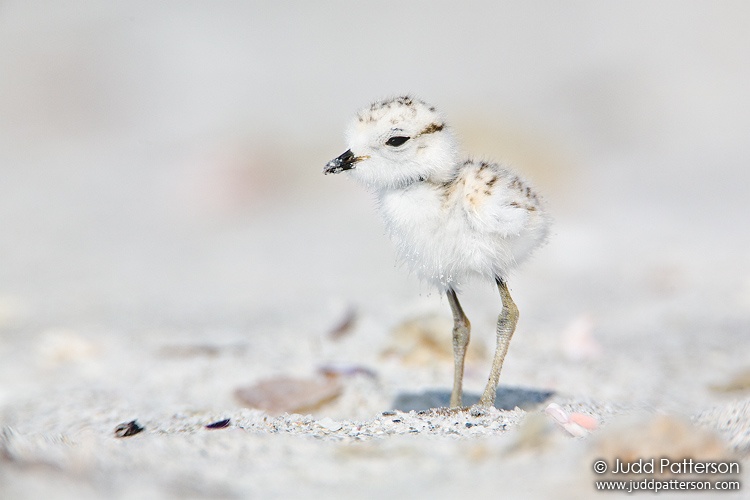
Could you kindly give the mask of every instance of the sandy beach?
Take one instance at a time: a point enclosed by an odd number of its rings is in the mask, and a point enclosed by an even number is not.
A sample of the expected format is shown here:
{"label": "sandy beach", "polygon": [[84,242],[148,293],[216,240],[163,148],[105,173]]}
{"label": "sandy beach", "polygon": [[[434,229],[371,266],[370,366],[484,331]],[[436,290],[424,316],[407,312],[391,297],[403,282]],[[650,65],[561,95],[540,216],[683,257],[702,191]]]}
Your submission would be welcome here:
{"label": "sandy beach", "polygon": [[[601,498],[596,481],[698,481],[703,492],[660,491],[667,498],[747,497],[750,445],[750,169],[747,6],[743,2],[612,5],[586,1],[552,9],[548,3],[426,7],[386,3],[385,10],[401,9],[388,25],[402,36],[382,39],[380,8],[297,4],[292,15],[281,6],[118,3],[99,8],[5,2],[0,8],[0,60],[7,73],[0,85],[0,498],[341,498],[426,497]],[[555,219],[550,241],[508,281],[521,318],[502,372],[496,408],[447,410],[452,381],[451,312],[447,301],[400,267],[368,193],[343,176],[322,176],[323,164],[342,152],[344,124],[367,101],[403,91],[414,92],[443,110],[468,153],[511,163],[537,186]],[[489,371],[500,298],[491,284],[475,283],[460,294],[473,329],[464,382],[467,403],[478,399]],[[611,472],[616,462],[665,458],[738,465],[740,473],[705,474],[665,471],[624,475]]]}

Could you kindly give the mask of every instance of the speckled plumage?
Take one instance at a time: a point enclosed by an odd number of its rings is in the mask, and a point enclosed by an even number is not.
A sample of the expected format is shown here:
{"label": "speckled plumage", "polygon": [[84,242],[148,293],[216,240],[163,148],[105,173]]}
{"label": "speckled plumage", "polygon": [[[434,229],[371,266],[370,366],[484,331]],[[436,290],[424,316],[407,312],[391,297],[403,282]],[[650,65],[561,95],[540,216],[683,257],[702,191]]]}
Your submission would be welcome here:
{"label": "speckled plumage", "polygon": [[[493,281],[497,278],[506,279],[509,272],[543,242],[547,234],[549,219],[535,191],[515,173],[500,164],[480,161],[460,159],[455,138],[442,117],[434,108],[417,99],[406,96],[377,102],[359,112],[347,129],[348,144],[355,158],[361,158],[347,172],[375,192],[381,214],[401,260],[421,278],[442,290],[459,288],[474,276]],[[386,139],[395,136],[410,137],[406,143],[396,148],[385,146]]]}
{"label": "speckled plumage", "polygon": [[493,282],[497,278],[506,279],[510,270],[522,261],[544,240],[547,230],[547,218],[536,195],[514,174],[501,165],[467,160],[456,169],[454,178],[447,182],[435,183],[428,180],[414,183],[398,190],[385,190],[378,193],[379,207],[389,233],[396,246],[399,256],[418,276],[443,290],[450,288],[456,290],[473,277],[479,277]]}
{"label": "speckled plumage", "polygon": [[325,173],[346,172],[374,192],[378,209],[396,246],[399,259],[421,278],[447,294],[454,317],[455,378],[451,406],[460,406],[464,354],[469,338],[469,323],[458,302],[456,291],[474,277],[497,282],[503,301],[503,312],[498,322],[498,346],[488,384],[480,404],[492,404],[501,367],[518,315],[505,283],[510,272],[544,242],[548,232],[549,218],[535,191],[521,178],[503,165],[491,162],[461,159],[455,137],[443,118],[433,107],[408,95],[375,102],[359,112],[347,128],[346,134],[349,150],[326,165]]}

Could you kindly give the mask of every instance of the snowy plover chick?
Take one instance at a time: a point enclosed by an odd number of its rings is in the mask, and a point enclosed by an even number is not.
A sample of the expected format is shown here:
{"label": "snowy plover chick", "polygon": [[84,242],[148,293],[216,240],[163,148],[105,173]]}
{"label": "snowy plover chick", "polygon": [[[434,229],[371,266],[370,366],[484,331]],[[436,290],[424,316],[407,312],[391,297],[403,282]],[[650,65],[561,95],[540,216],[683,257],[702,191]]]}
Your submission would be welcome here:
{"label": "snowy plover chick", "polygon": [[519,315],[506,285],[507,274],[545,240],[550,222],[537,195],[524,180],[499,163],[460,159],[457,142],[441,115],[431,106],[408,95],[376,102],[359,112],[347,129],[346,136],[349,150],[327,163],[323,173],[338,173],[344,171],[373,191],[388,232],[396,246],[398,255],[419,277],[445,293],[453,313],[454,383],[450,401],[451,407],[461,407],[464,360],[470,334],[470,324],[461,307],[456,292],[469,278],[478,277],[496,282],[502,301],[502,311],[497,322],[497,345],[488,382],[479,403],[482,407],[494,405],[499,376]]}

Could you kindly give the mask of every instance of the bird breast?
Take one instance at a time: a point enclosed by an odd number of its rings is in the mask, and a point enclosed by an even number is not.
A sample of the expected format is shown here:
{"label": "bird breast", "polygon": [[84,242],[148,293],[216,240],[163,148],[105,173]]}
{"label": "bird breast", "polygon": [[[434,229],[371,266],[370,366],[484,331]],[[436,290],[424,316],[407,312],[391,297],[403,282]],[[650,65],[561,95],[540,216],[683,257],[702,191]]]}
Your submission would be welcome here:
{"label": "bird breast", "polygon": [[536,194],[517,176],[510,171],[496,164],[469,161],[463,164],[452,181],[438,184],[427,181],[416,183],[404,189],[382,191],[379,197],[379,206],[389,234],[396,246],[399,258],[421,278],[441,288],[456,288],[475,275],[493,280],[497,277],[505,278],[508,272],[545,239],[547,228],[547,220]]}

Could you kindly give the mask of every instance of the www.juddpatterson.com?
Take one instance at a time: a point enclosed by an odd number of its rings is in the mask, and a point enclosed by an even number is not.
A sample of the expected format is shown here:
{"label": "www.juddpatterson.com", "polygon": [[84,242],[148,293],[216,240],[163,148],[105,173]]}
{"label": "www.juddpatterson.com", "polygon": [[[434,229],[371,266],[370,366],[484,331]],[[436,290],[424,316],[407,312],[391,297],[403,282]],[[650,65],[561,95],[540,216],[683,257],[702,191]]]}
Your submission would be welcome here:
{"label": "www.juddpatterson.com", "polygon": [[711,490],[720,491],[724,490],[729,491],[735,491],[740,489],[740,481],[690,481],[673,479],[669,480],[657,480],[653,478],[647,478],[640,480],[614,481],[595,481],[595,486],[597,490],[606,491],[623,491],[628,493],[632,493],[636,491],[645,491],[656,492],[664,490],[681,490],[692,491]]}

